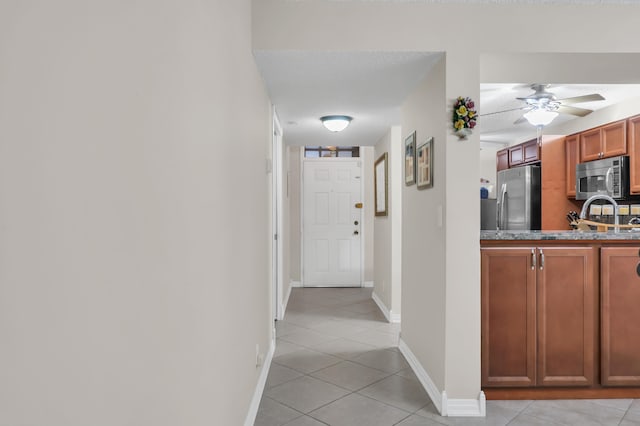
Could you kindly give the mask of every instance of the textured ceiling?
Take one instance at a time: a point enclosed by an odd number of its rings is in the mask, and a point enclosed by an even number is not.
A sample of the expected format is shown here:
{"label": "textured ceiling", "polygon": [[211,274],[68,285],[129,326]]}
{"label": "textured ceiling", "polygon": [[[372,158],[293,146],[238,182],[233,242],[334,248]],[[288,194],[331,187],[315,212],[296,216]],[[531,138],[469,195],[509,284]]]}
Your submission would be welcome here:
{"label": "textured ceiling", "polygon": [[[388,130],[390,126],[400,124],[400,106],[427,74],[442,53],[400,52],[255,51],[254,55],[260,72],[264,79],[272,102],[275,106],[284,130],[284,139],[286,144],[317,146],[374,145]],[[481,84],[479,110],[481,117],[478,127],[482,144],[508,144],[536,137],[536,128],[527,123],[513,124],[524,112],[520,110],[490,114],[499,111],[523,107],[526,103],[515,98],[532,94],[531,83]],[[640,84],[551,84],[548,90],[556,95],[559,99],[596,93],[603,95],[606,101],[577,104],[572,106],[597,110],[621,102],[640,98]],[[354,119],[344,132],[332,133],[323,128],[319,119],[322,115],[351,115]],[[579,118],[562,114],[552,122],[556,126]]]}
{"label": "textured ceiling", "polygon": [[[481,141],[507,144],[535,137],[536,129],[527,122],[513,124],[527,111],[517,110],[493,114],[492,113],[517,108],[521,108],[527,104],[516,97],[525,97],[534,93],[529,84],[481,84],[480,105],[481,105],[479,125]],[[560,99],[597,93],[602,95],[606,100],[570,105],[576,107],[590,109],[595,111],[628,100],[640,98],[640,84],[551,84],[547,90]],[[580,118],[571,115],[561,114],[553,122],[553,126],[569,122]]]}
{"label": "textured ceiling", "polygon": [[[272,102],[275,106],[284,130],[286,144],[298,145],[374,145],[388,130],[389,126],[399,124],[401,104],[426,75],[441,54],[420,52],[328,52],[306,51],[255,51],[254,55],[260,72],[264,79]],[[322,127],[319,117],[334,114],[353,116],[351,126],[341,133],[331,133]]]}

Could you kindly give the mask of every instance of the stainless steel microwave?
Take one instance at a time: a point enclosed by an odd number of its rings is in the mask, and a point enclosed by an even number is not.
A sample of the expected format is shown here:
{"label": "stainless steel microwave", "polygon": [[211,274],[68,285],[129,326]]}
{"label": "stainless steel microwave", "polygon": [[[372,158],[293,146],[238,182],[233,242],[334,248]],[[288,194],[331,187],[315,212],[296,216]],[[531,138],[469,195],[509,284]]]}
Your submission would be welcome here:
{"label": "stainless steel microwave", "polygon": [[615,199],[624,199],[628,197],[629,193],[629,156],[619,156],[581,163],[576,166],[576,200],[587,200],[591,195],[601,194],[608,195]]}

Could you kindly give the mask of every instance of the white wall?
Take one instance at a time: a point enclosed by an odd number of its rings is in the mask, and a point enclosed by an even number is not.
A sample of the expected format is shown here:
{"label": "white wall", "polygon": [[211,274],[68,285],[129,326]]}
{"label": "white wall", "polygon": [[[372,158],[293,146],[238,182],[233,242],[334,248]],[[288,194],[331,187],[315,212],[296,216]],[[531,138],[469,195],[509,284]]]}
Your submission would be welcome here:
{"label": "white wall", "polygon": [[270,104],[251,56],[251,1],[220,2],[176,1],[99,2],[32,0],[0,3],[0,277],[0,424],[64,426],[168,425],[242,425],[257,382],[255,344],[265,351],[270,342],[268,231],[268,188],[265,161],[270,144]]}
{"label": "white wall", "polygon": [[[504,148],[502,145],[492,146],[481,147],[479,155],[479,176],[490,181],[490,185],[492,185],[494,190],[490,194],[490,198],[495,198],[495,187],[497,184],[497,172],[496,155],[498,151]],[[480,188],[480,182],[477,187]]]}

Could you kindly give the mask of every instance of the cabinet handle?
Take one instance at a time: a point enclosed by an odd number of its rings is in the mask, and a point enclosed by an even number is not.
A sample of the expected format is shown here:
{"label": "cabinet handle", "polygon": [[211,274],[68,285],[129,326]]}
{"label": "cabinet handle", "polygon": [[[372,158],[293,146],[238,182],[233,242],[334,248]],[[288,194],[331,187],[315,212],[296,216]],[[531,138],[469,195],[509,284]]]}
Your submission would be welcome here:
{"label": "cabinet handle", "polygon": [[536,259],[535,249],[532,249],[531,252],[531,268],[533,271],[536,267],[537,260]]}
{"label": "cabinet handle", "polygon": [[545,261],[544,253],[543,252],[541,248],[540,251],[540,270],[543,270]]}

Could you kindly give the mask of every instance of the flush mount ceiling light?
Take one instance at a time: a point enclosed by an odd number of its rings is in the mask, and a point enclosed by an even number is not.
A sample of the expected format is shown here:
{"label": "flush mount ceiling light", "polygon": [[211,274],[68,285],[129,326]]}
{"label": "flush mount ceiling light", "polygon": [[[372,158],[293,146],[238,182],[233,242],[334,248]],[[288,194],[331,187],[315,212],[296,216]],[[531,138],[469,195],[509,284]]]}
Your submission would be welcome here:
{"label": "flush mount ceiling light", "polygon": [[328,116],[324,116],[320,118],[321,121],[326,128],[330,131],[335,132],[339,132],[345,129],[349,124],[352,119],[352,117],[344,115],[330,115]]}
{"label": "flush mount ceiling light", "polygon": [[535,108],[530,111],[522,116],[532,125],[537,126],[545,126],[551,123],[559,114],[558,112],[545,109],[546,108]]}

